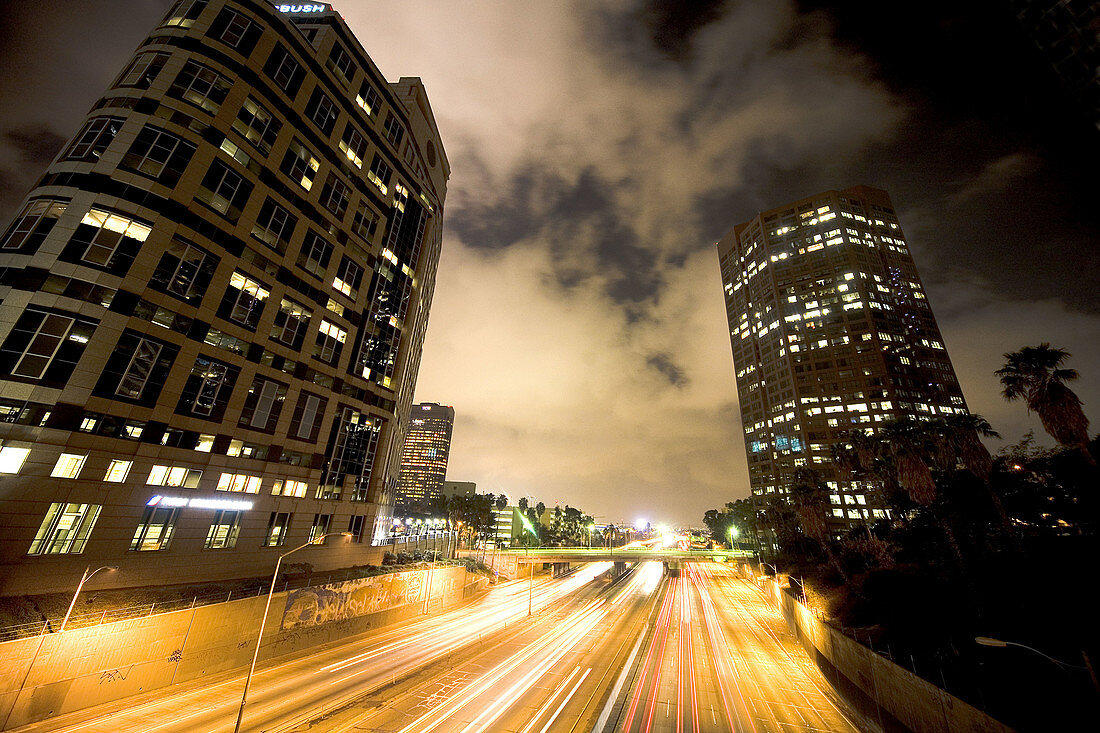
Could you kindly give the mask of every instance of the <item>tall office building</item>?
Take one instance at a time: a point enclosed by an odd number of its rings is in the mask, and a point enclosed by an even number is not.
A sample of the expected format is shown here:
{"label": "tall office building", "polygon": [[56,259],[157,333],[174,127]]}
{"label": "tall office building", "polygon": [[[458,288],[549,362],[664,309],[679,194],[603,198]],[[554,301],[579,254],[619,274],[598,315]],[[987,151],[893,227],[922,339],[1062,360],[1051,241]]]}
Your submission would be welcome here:
{"label": "tall office building", "polygon": [[753,496],[786,495],[795,469],[804,466],[819,470],[831,489],[835,525],[887,516],[873,487],[838,476],[830,459],[830,447],[851,429],[870,429],[901,416],[944,416],[968,411],[908,246],[887,192],[859,185],[845,190],[828,191],[760,214],[750,221],[738,225],[718,243],[718,247]]}
{"label": "tall office building", "polygon": [[325,533],[350,532],[302,553],[301,560],[322,568],[370,562],[372,536],[389,531],[388,509],[399,470],[397,459],[415,382],[440,249],[443,206],[449,169],[423,86],[416,77],[388,83],[338,14],[325,3],[274,5],[256,0],[183,0],[153,29],[30,194],[0,245],[0,593],[69,589],[86,566],[118,566],[100,585],[126,586],[268,574],[278,553]]}
{"label": "tall office building", "polygon": [[443,495],[444,486],[455,414],[452,407],[431,403],[413,405],[401,458],[401,469],[395,504],[398,512],[425,512],[431,499]]}

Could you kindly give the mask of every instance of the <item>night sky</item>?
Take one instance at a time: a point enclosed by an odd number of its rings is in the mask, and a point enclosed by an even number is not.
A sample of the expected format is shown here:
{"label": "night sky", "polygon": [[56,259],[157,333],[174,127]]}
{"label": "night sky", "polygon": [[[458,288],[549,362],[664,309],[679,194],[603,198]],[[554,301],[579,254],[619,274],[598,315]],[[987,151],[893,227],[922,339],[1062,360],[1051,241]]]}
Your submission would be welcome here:
{"label": "night sky", "polygon": [[[1007,10],[1008,0],[984,2],[647,2],[627,0],[459,2],[351,0],[335,3],[386,77],[421,76],[426,86],[453,170],[446,204],[444,248],[416,398],[453,405],[457,414],[448,479],[477,481],[479,489],[575,505],[604,519],[700,523],[703,510],[749,494],[715,241],[755,213],[822,190],[866,183],[890,191],[972,411],[985,415],[1010,443],[1040,424],[1020,405],[1003,402],[993,373],[1005,351],[1046,340],[1070,351],[1082,378],[1074,385],[1094,423],[1100,418],[1100,294],[1096,248],[1100,232],[1100,134]],[[0,211],[4,221],[169,4],[160,0],[4,2],[0,54]]]}

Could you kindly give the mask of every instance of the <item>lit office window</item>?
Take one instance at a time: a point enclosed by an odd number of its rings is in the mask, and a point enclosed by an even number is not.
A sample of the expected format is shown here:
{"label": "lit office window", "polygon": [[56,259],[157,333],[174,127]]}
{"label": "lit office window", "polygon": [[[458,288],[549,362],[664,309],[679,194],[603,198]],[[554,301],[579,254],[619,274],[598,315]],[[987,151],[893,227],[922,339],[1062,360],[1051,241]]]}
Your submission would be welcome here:
{"label": "lit office window", "polygon": [[62,453],[51,472],[51,477],[69,478],[73,479],[77,478],[82,467],[87,457],[86,455],[76,454]]}
{"label": "lit office window", "polygon": [[82,552],[101,510],[100,505],[65,503],[52,503],[28,551],[28,555],[57,554],[78,554]]}

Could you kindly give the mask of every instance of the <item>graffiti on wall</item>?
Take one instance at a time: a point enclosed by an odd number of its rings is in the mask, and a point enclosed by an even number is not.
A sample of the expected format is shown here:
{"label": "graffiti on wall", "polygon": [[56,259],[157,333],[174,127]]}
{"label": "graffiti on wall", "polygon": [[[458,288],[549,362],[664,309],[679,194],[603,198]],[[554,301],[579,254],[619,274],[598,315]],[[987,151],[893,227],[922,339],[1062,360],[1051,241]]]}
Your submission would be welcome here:
{"label": "graffiti on wall", "polygon": [[348,581],[327,585],[309,587],[289,592],[281,624],[281,630],[307,627],[338,621],[387,610],[407,604],[424,601],[429,570],[416,570]]}

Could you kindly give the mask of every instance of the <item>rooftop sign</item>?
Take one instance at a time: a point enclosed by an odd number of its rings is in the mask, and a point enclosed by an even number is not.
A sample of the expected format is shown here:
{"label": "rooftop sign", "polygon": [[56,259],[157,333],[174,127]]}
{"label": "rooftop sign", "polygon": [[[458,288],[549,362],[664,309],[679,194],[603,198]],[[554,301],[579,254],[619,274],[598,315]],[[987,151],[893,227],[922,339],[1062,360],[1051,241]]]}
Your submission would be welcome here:
{"label": "rooftop sign", "polygon": [[324,3],[304,3],[300,4],[276,4],[276,9],[280,12],[298,14],[303,14],[322,13],[328,10],[328,5]]}

